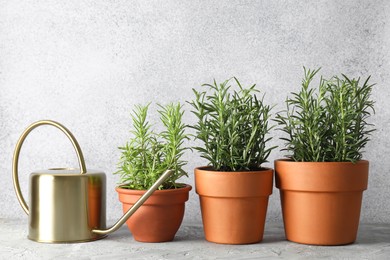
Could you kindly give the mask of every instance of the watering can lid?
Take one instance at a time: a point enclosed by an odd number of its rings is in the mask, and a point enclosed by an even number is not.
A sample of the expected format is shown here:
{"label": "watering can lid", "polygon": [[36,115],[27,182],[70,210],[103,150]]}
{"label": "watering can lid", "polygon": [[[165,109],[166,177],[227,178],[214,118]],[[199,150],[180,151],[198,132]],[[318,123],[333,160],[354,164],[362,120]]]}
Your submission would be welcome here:
{"label": "watering can lid", "polygon": [[103,174],[104,176],[104,172],[100,170],[91,169],[87,169],[86,173],[81,174],[81,172],[79,168],[48,168],[50,169],[38,170],[37,170],[31,173],[31,174],[35,175],[42,174],[61,175],[90,175]]}

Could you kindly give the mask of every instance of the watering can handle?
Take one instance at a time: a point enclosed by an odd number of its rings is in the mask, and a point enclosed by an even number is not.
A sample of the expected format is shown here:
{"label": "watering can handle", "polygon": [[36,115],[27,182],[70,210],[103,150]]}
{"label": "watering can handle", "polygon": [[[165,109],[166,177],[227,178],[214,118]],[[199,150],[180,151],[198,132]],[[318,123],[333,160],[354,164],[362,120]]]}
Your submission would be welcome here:
{"label": "watering can handle", "polygon": [[79,145],[77,141],[73,135],[69,130],[59,123],[54,121],[48,120],[42,120],[36,122],[32,124],[23,132],[18,141],[15,148],[13,158],[13,181],[14,187],[18,200],[26,214],[29,215],[29,209],[27,204],[21,192],[18,176],[18,168],[19,156],[21,148],[26,138],[31,131],[37,127],[43,125],[50,125],[55,127],[59,129],[68,137],[72,144],[77,154],[80,168],[80,174],[86,174],[86,168],[83,155]]}

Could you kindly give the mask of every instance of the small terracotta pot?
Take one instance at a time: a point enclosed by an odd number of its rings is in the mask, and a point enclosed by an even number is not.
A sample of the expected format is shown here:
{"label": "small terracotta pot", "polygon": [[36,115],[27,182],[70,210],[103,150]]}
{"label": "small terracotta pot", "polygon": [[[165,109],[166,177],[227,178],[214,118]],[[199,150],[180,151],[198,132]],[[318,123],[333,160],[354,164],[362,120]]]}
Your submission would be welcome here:
{"label": "small terracotta pot", "polygon": [[356,163],[346,162],[295,162],[287,160],[275,160],[275,169],[276,187],[280,189],[281,202],[286,238],[291,241],[298,243],[320,245],[340,245],[353,243],[356,239],[359,222],[361,208],[362,196],[363,191],[367,189],[368,177],[368,169],[369,165],[368,161],[363,160]]}
{"label": "small terracotta pot", "polygon": [[[182,188],[165,190],[156,190],[137,211],[128,219],[126,223],[135,240],[142,242],[163,242],[172,241],[181,224],[184,215],[185,207],[185,202],[188,200],[189,192],[192,188],[190,185],[186,185]],[[147,191],[125,189],[117,187],[116,190],[119,196],[119,200],[123,203],[123,212],[125,212]]]}
{"label": "small terracotta pot", "polygon": [[273,169],[266,169],[257,171],[237,172],[226,172],[214,171],[209,167],[201,167],[195,169],[195,181],[196,191],[199,195],[205,236],[206,240],[217,243],[228,244],[243,244],[256,243],[261,241],[263,237],[265,221],[268,203],[268,197],[272,194],[273,180]]}

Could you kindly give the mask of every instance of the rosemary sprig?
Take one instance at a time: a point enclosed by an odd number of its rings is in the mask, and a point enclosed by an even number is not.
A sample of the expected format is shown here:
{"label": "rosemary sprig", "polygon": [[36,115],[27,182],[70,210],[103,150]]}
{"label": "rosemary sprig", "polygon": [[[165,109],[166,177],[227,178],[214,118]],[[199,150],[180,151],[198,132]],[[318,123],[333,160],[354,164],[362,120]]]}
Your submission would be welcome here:
{"label": "rosemary sprig", "polygon": [[133,124],[132,137],[124,147],[118,147],[122,152],[120,160],[116,174],[120,174],[120,182],[126,184],[121,186],[130,189],[145,190],[152,186],[165,170],[170,169],[175,171],[162,185],[159,189],[167,189],[176,188],[180,185],[175,182],[183,176],[188,176],[186,172],[182,168],[187,162],[181,159],[184,151],[189,148],[184,147],[184,141],[189,138],[185,133],[185,126],[182,122],[183,111],[181,104],[171,104],[164,106],[159,105],[160,121],[164,124],[165,130],[158,134],[153,131],[147,119],[149,104],[145,106],[137,105],[133,111],[131,116]]}
{"label": "rosemary sprig", "polygon": [[362,158],[362,151],[369,140],[370,135],[373,130],[367,120],[373,111],[374,112],[373,102],[370,98],[373,85],[368,84],[370,77],[366,79],[362,86],[360,84],[360,79],[350,79],[346,76],[342,74],[342,78],[336,77],[326,80],[321,77],[316,93],[314,88],[310,88],[310,84],[319,70],[307,70],[304,68],[305,75],[300,92],[292,93],[292,97],[286,100],[287,109],[276,115],[276,121],[281,128],[280,129],[288,135],[281,139],[287,142],[285,150],[291,153],[287,156],[296,161],[345,161],[356,162]]}
{"label": "rosemary sprig", "polygon": [[193,89],[196,99],[188,103],[193,107],[192,113],[198,118],[197,124],[190,127],[196,130],[195,137],[203,142],[204,147],[193,147],[200,152],[201,157],[205,158],[215,170],[226,171],[255,170],[260,169],[262,163],[265,163],[271,151],[274,147],[267,148],[266,143],[272,138],[267,136],[271,128],[268,123],[270,116],[271,107],[263,103],[263,97],[259,98],[257,96],[258,90],[255,89],[256,85],[246,88],[242,87],[238,79],[233,78],[239,90],[232,90],[230,84],[231,79],[219,84],[214,80],[213,84],[204,84],[203,87],[208,87],[207,91],[198,91]]}

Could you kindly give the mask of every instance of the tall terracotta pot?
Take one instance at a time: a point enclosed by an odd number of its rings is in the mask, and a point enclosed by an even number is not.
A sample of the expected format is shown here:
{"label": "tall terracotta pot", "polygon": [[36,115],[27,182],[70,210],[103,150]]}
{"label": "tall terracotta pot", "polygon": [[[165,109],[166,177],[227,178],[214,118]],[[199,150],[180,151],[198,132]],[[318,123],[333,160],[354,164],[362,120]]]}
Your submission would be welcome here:
{"label": "tall terracotta pot", "polygon": [[[192,188],[190,185],[186,185],[182,188],[165,190],[156,190],[137,211],[128,219],[126,223],[135,240],[142,242],[163,242],[172,241],[181,224],[184,215],[185,207],[185,202],[188,200],[189,192]],[[117,187],[116,190],[119,196],[119,200],[123,203],[123,212],[125,212],[147,191],[125,189]]]}
{"label": "tall terracotta pot", "polygon": [[356,163],[346,162],[296,162],[285,160],[275,160],[275,167],[276,187],[280,189],[281,202],[286,238],[291,241],[304,244],[325,245],[340,245],[353,243],[356,239],[359,223],[363,190],[367,190],[368,178],[368,171],[369,165],[368,161],[363,160]]}
{"label": "tall terracotta pot", "polygon": [[201,167],[195,169],[195,181],[196,191],[199,195],[204,231],[206,240],[217,243],[228,244],[246,244],[260,242],[263,237],[268,201],[268,197],[272,194],[273,178],[273,169],[266,169],[257,171],[239,172],[226,172],[214,171],[209,167]]}

